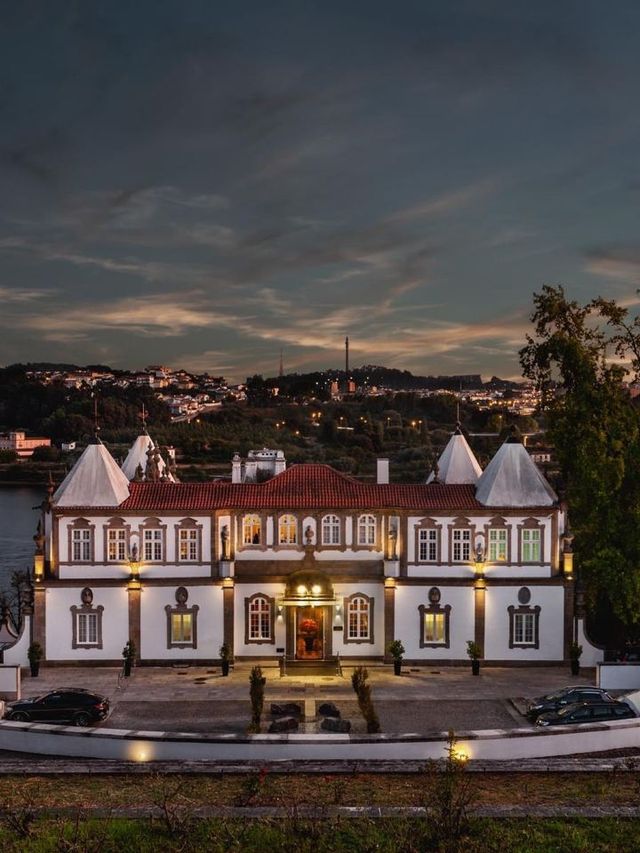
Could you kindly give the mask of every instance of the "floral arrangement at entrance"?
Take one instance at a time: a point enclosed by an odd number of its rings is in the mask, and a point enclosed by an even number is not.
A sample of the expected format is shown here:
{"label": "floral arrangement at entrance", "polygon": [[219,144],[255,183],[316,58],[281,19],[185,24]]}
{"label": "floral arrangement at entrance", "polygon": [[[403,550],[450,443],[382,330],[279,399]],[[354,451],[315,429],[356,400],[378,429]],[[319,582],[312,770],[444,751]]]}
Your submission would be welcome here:
{"label": "floral arrangement at entrance", "polygon": [[318,624],[315,619],[309,618],[304,618],[300,623],[299,628],[300,632],[305,633],[314,633],[318,631]]}

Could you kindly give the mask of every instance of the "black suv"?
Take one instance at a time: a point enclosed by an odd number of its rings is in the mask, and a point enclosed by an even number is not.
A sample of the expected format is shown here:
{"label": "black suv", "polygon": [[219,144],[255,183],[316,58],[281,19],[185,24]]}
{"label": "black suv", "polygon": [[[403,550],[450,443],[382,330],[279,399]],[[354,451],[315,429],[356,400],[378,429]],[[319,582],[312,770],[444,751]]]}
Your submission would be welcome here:
{"label": "black suv", "polygon": [[93,722],[97,722],[107,717],[109,710],[109,699],[79,688],[63,688],[36,698],[26,699],[8,703],[5,713],[5,719],[20,722],[70,722],[78,726],[86,726]]}
{"label": "black suv", "polygon": [[601,703],[578,703],[566,706],[555,712],[547,712],[540,715],[536,721],[536,726],[546,726],[566,724],[574,724],[604,722],[609,722],[622,719],[634,718],[638,715],[629,705],[621,701],[613,701]]}
{"label": "black suv", "polygon": [[556,711],[568,705],[578,703],[613,702],[612,697],[603,689],[583,685],[563,688],[547,695],[536,698],[530,701],[527,708],[527,716],[534,721],[540,714],[551,711]]}

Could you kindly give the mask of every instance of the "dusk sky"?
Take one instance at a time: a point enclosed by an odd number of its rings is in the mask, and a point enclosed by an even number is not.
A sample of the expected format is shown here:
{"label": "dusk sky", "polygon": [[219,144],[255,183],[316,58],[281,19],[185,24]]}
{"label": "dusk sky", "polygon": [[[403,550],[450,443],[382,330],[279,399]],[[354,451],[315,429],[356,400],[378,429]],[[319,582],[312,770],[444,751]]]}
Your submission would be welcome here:
{"label": "dusk sky", "polygon": [[41,360],[137,367],[156,362],[243,380],[251,372],[276,375],[281,347],[287,372],[342,366],[344,336],[350,335],[352,365],[375,363],[426,373],[477,373],[516,377],[534,291],[546,283],[563,283],[572,297],[585,301],[601,292],[635,306],[640,278],[640,3],[635,0],[552,2],[505,0],[254,2],[13,1],[3,3],[0,33],[0,363]]}

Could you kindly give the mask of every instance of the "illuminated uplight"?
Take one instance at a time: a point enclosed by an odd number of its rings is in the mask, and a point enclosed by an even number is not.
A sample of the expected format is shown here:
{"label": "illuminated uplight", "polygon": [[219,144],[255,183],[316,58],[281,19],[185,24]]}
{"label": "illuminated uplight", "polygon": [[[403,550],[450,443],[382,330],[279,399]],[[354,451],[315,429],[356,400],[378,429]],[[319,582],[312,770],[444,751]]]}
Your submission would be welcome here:
{"label": "illuminated uplight", "polygon": [[321,593],[322,589],[320,585],[316,584],[312,586],[312,592],[314,595],[318,595]]}
{"label": "illuminated uplight", "polygon": [[299,595],[303,595],[307,594],[307,590],[306,586],[300,584],[297,588],[297,592]]}

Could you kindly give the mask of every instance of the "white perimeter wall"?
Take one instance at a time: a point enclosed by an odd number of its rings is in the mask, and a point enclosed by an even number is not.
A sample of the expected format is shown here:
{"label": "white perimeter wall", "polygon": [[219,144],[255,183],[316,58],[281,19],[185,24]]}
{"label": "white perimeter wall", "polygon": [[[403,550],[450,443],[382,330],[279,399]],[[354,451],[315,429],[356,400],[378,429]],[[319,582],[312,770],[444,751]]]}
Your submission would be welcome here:
{"label": "white perimeter wall", "polygon": [[218,659],[219,649],[223,642],[223,592],[221,586],[185,586],[188,592],[187,608],[198,605],[197,622],[197,648],[167,648],[167,616],[165,608],[168,604],[173,609],[176,605],[175,592],[179,582],[174,586],[151,587],[143,585],[141,596],[141,659],[160,660],[185,659]]}
{"label": "white perimeter wall", "polygon": [[121,660],[122,650],[129,637],[128,618],[128,593],[126,587],[105,588],[93,587],[93,608],[103,605],[102,626],[103,649],[99,649],[95,647],[72,649],[72,614],[70,608],[74,605],[81,607],[82,586],[68,588],[47,588],[46,593],[46,660],[71,660],[89,663],[94,660]]}

